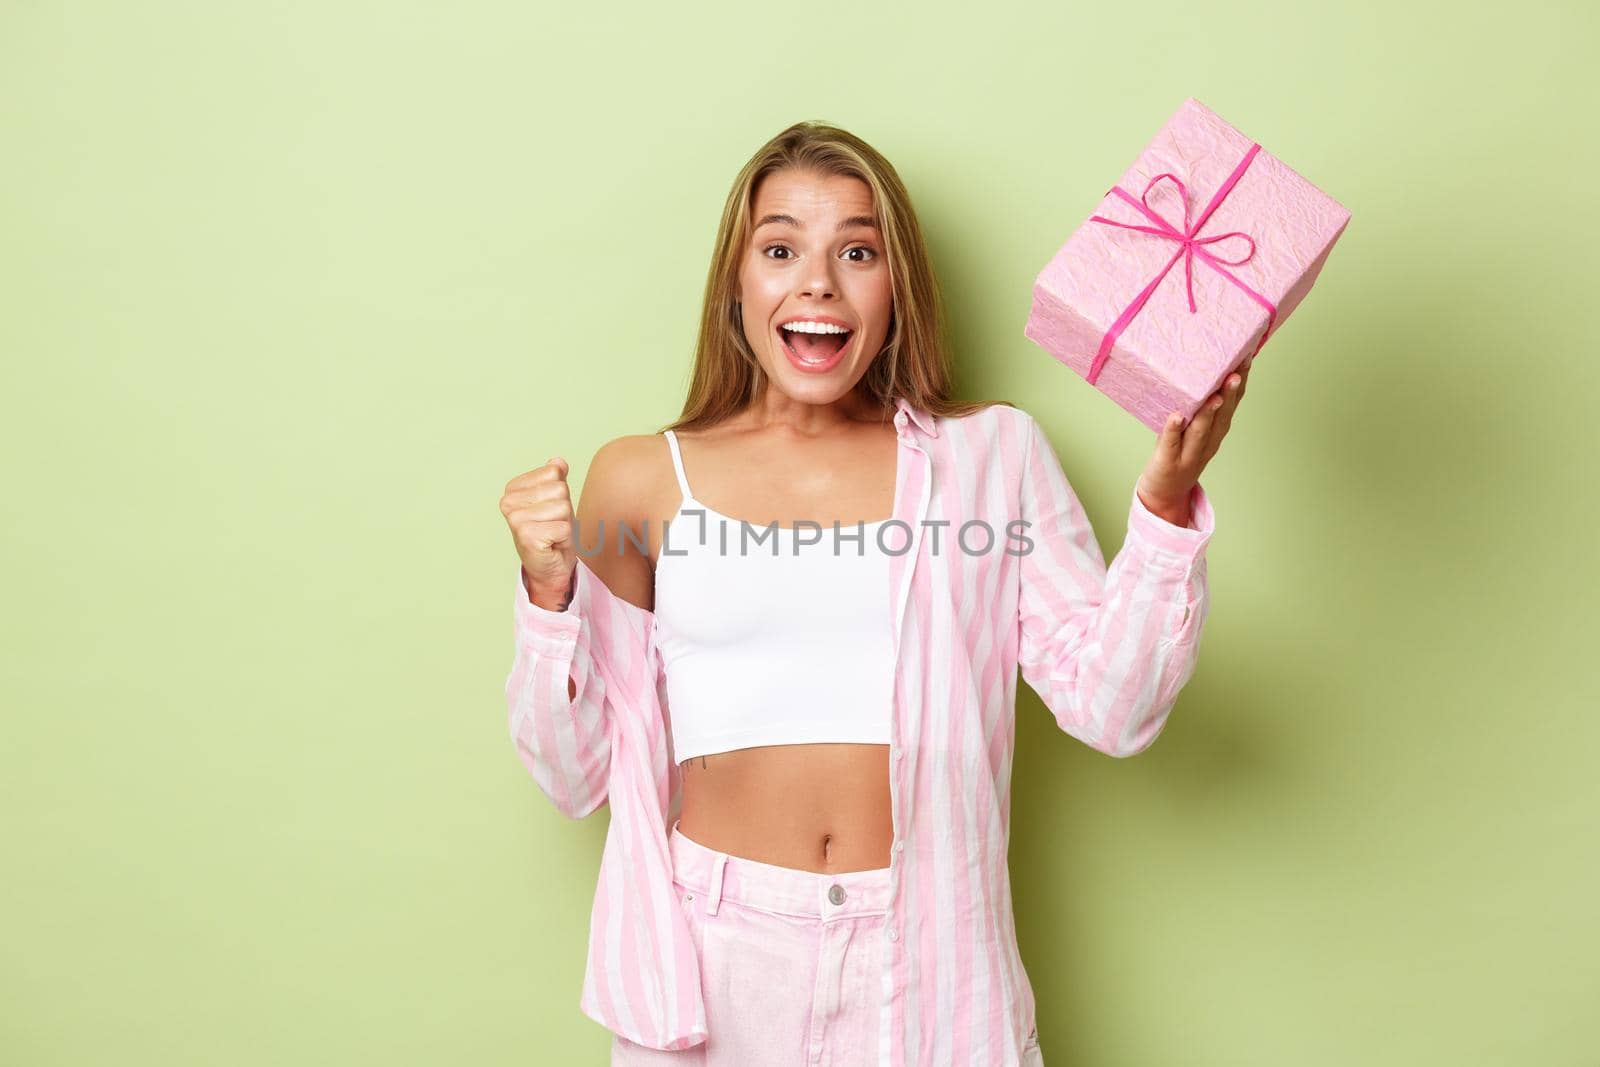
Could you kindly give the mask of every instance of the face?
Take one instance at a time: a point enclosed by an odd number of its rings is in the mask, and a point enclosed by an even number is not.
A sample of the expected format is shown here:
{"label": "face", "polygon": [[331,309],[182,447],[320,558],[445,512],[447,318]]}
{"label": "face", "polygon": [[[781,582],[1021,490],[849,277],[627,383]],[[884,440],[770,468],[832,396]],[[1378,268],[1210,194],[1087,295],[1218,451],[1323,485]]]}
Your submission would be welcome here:
{"label": "face", "polygon": [[[886,341],[892,313],[892,282],[883,242],[873,220],[871,188],[857,178],[784,170],[767,175],[757,190],[752,218],[756,225],[740,267],[739,285],[744,334],[772,384],[793,398],[813,403],[831,403],[854,388]],[[794,331],[783,327],[794,320],[814,320]]]}

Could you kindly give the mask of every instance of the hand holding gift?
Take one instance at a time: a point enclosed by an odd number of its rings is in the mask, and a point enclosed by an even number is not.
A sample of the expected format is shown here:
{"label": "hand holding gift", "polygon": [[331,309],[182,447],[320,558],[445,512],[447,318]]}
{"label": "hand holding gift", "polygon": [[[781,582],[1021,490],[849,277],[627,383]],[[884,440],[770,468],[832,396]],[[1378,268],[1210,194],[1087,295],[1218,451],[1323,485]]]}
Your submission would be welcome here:
{"label": "hand holding gift", "polygon": [[1251,361],[1248,357],[1237,371],[1228,376],[1220,393],[1213,394],[1186,425],[1181,413],[1173,412],[1158,437],[1155,452],[1137,483],[1136,490],[1141,501],[1152,513],[1176,526],[1189,527],[1192,519],[1191,498],[1201,472],[1217,451],[1230,426],[1233,415],[1245,392]]}

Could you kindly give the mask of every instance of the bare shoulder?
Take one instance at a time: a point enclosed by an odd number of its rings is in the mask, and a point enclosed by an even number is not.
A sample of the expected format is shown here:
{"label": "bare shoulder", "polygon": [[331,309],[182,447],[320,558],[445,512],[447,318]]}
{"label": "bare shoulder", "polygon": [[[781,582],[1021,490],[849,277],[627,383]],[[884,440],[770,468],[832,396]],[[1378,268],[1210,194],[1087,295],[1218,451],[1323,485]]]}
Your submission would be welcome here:
{"label": "bare shoulder", "polygon": [[631,517],[631,510],[647,502],[643,499],[652,489],[659,489],[659,465],[666,461],[665,444],[659,434],[634,434],[617,437],[600,446],[590,464],[584,485],[584,501],[593,493],[597,507],[602,507],[608,517]]}
{"label": "bare shoulder", "polygon": [[[597,450],[588,468],[577,510],[579,547],[585,562],[615,595],[646,610],[653,610],[653,566],[651,554],[640,551],[633,539],[645,541],[648,550],[658,538],[659,516],[662,510],[662,467],[671,467],[663,438],[656,434],[632,434],[611,439]],[[622,536],[624,524],[632,533],[632,537]],[[669,472],[665,484],[674,485]]]}

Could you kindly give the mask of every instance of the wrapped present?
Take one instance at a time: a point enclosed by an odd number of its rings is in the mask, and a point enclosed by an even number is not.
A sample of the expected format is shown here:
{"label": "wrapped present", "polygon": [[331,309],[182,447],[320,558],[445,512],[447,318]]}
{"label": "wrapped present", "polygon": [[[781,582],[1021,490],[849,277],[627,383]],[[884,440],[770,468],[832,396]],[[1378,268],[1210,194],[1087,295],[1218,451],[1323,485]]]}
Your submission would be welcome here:
{"label": "wrapped present", "polygon": [[1037,276],[1024,334],[1157,433],[1172,410],[1191,417],[1232,371],[1251,360],[1306,296],[1351,216],[1344,207],[1193,98],[1186,100],[1101,202]]}

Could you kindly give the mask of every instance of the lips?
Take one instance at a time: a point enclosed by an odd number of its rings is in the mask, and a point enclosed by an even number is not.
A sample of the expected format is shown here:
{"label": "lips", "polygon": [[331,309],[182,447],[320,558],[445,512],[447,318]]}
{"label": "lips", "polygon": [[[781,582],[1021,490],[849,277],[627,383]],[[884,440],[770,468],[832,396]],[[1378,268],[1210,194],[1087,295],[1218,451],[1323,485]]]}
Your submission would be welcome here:
{"label": "lips", "polygon": [[841,363],[844,356],[849,350],[855,335],[854,331],[843,334],[806,334],[777,327],[779,342],[791,365],[806,373],[821,373],[829,371]]}
{"label": "lips", "polygon": [[791,352],[804,361],[820,363],[832,358],[848,344],[853,332],[837,333],[812,333],[789,330],[780,327],[779,332]]}

